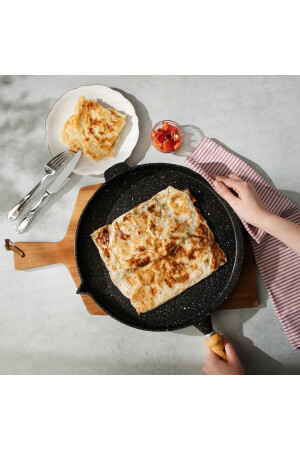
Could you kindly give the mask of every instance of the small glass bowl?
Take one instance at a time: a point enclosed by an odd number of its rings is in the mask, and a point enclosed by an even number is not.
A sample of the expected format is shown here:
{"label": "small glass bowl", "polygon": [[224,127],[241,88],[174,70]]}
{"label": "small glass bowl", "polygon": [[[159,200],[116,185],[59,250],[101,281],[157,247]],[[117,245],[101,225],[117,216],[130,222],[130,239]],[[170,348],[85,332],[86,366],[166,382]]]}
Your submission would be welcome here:
{"label": "small glass bowl", "polygon": [[[180,144],[178,148],[174,150],[166,152],[156,147],[156,146],[151,136],[151,138],[151,142],[154,147],[154,148],[163,153],[173,153],[179,150],[183,143],[184,139],[184,133],[182,129],[179,124],[174,121],[170,120],[162,120],[154,125],[152,129],[152,131],[153,131],[157,131],[160,127],[161,129],[164,122],[165,124],[165,122],[177,128],[178,129],[178,133],[180,137]],[[152,133],[151,131],[151,135],[152,135]]]}

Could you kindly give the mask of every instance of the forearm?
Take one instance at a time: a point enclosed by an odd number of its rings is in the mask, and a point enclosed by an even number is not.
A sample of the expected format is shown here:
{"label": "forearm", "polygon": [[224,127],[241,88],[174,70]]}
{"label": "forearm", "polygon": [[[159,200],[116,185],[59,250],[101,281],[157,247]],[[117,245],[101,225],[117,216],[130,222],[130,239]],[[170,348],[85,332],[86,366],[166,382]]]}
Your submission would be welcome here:
{"label": "forearm", "polygon": [[296,224],[281,217],[272,214],[268,212],[268,213],[262,215],[258,225],[258,227],[262,229],[282,242],[288,247],[292,249],[296,253],[300,256],[300,226]]}

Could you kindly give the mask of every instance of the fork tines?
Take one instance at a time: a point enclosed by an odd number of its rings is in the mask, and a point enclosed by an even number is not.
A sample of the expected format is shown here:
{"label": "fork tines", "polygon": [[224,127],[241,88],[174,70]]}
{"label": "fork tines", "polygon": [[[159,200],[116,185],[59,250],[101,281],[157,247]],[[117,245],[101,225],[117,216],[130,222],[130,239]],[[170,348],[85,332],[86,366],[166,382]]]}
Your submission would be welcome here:
{"label": "fork tines", "polygon": [[66,151],[60,153],[51,159],[47,164],[47,165],[51,165],[54,168],[53,166],[57,167],[60,165],[72,156],[72,155],[70,152]]}

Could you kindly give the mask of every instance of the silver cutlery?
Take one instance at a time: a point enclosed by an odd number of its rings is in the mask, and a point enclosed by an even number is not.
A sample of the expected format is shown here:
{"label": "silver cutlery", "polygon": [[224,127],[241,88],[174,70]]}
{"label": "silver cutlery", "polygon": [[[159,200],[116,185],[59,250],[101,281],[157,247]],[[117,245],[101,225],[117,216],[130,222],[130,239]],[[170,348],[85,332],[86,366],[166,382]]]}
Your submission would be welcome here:
{"label": "silver cutlery", "polygon": [[25,196],[20,200],[20,202],[11,209],[8,214],[8,220],[12,221],[16,219],[19,215],[21,211],[34,194],[46,179],[48,177],[54,175],[58,168],[68,161],[73,155],[69,152],[62,152],[50,160],[45,166],[45,174],[40,182]]}
{"label": "silver cutlery", "polygon": [[30,211],[25,215],[23,219],[20,220],[16,226],[16,231],[19,233],[23,233],[27,228],[30,224],[38,212],[42,207],[49,199],[51,195],[57,192],[66,184],[68,176],[73,170],[77,164],[79,159],[81,155],[80,149],[75,155],[71,157],[71,159],[64,168],[53,183],[47,189],[43,196],[35,203]]}

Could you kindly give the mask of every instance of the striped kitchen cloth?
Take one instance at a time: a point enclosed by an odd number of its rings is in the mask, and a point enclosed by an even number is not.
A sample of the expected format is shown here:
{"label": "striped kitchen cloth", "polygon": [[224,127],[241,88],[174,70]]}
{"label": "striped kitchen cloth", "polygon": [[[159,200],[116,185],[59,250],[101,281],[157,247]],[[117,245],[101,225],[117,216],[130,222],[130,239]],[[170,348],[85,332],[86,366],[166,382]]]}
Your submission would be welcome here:
{"label": "striped kitchen cloth", "polygon": [[[300,257],[278,240],[262,230],[248,224],[242,220],[244,226],[250,235],[256,262],[262,278],[283,328],[293,348],[300,347]],[[209,138],[205,138],[185,161],[188,167],[201,174],[211,185],[213,181],[208,174],[221,175],[226,175],[233,173],[241,177],[244,181],[251,182],[254,186],[264,204],[270,212],[287,219],[300,225],[300,212],[297,206],[288,198],[273,187],[253,169],[243,161]]]}

